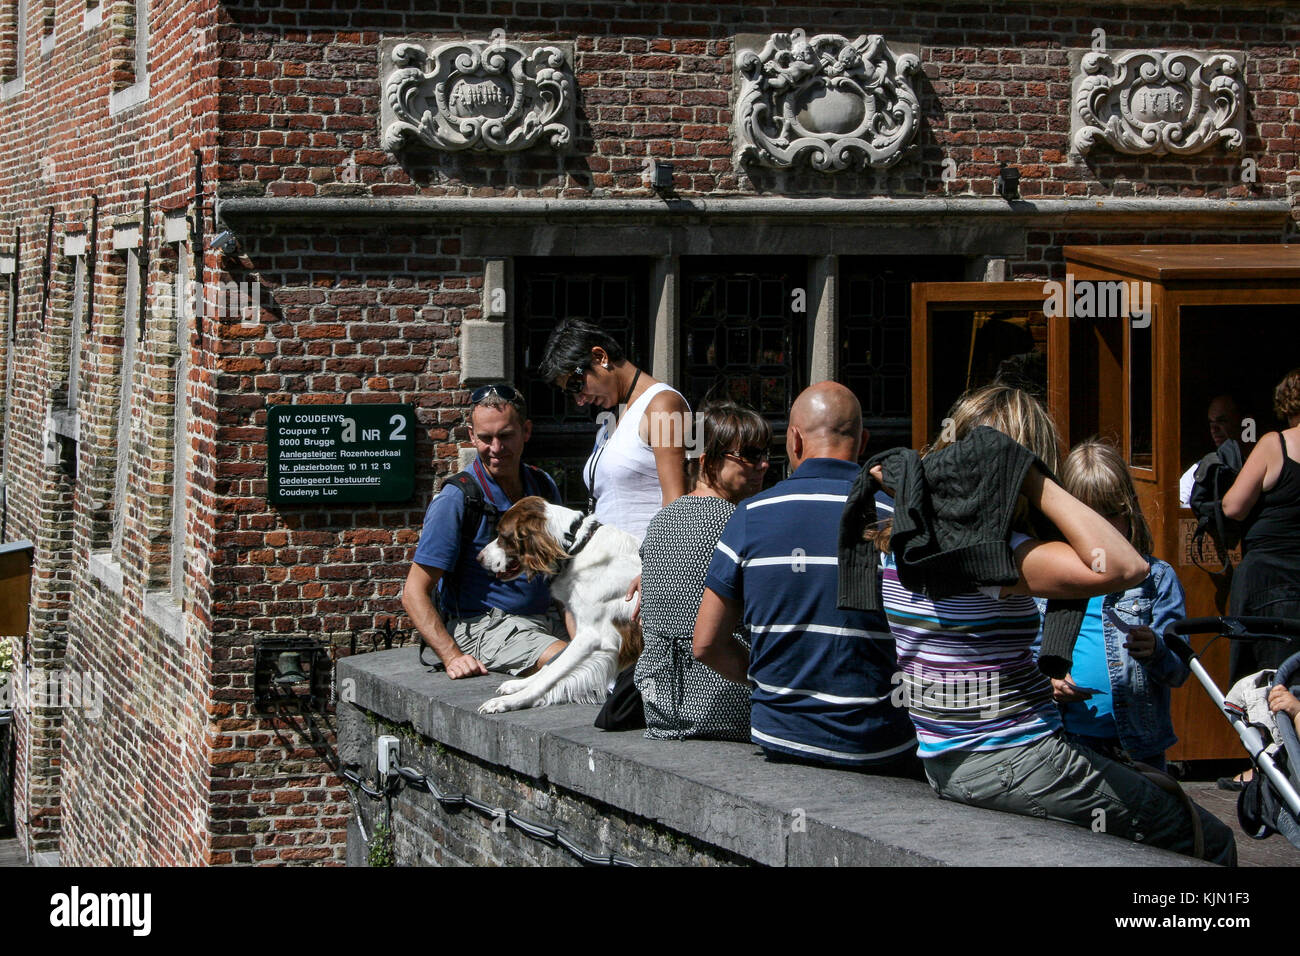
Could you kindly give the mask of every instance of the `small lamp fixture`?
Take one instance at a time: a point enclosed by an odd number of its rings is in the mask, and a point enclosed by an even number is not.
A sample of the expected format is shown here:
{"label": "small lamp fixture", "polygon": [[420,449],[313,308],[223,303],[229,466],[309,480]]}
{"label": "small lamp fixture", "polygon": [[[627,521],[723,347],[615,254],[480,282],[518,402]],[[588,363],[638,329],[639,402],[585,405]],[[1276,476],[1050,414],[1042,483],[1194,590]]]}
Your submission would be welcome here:
{"label": "small lamp fixture", "polygon": [[1020,172],[1014,167],[1008,166],[1004,161],[1000,166],[998,178],[995,184],[995,192],[1005,200],[1009,202],[1020,199],[1019,190]]}
{"label": "small lamp fixture", "polygon": [[231,257],[236,255],[239,247],[238,240],[234,233],[228,229],[223,229],[211,238],[208,242],[208,248],[218,251],[222,256]]}
{"label": "small lamp fixture", "polygon": [[647,175],[648,184],[655,194],[663,198],[674,196],[674,188],[673,179],[675,170],[672,164],[657,160],[652,160]]}

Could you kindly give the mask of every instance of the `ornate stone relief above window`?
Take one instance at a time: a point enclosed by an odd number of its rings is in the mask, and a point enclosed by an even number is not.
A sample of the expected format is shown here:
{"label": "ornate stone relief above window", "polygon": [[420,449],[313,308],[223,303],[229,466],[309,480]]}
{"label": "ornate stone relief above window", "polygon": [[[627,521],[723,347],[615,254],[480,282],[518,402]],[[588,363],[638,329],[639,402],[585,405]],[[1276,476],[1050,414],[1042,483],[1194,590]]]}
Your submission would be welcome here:
{"label": "ornate stone relief above window", "polygon": [[384,78],[381,117],[382,144],[389,153],[419,145],[442,151],[473,150],[514,153],[541,144],[557,151],[567,146],[572,139],[575,85],[571,68],[572,44],[510,43],[497,39],[446,43],[428,49],[418,42],[386,42],[381,50]]}
{"label": "ornate stone relief above window", "polygon": [[910,78],[921,69],[919,57],[912,52],[896,55],[880,35],[863,35],[854,40],[835,34],[820,34],[810,38],[799,30],[769,36],[759,53],[742,45],[747,38],[737,37],[736,67],[740,86],[735,110],[737,160],[784,170],[806,162],[817,170],[835,172],[856,166],[889,167],[900,161],[914,144],[919,126],[920,106]]}
{"label": "ornate stone relief above window", "polygon": [[1071,142],[1077,153],[1086,154],[1101,142],[1124,154],[1189,155],[1220,145],[1229,150],[1239,149],[1243,143],[1245,118],[1243,54],[1188,51],[1143,50],[1119,53],[1091,52],[1082,55],[1074,76]]}

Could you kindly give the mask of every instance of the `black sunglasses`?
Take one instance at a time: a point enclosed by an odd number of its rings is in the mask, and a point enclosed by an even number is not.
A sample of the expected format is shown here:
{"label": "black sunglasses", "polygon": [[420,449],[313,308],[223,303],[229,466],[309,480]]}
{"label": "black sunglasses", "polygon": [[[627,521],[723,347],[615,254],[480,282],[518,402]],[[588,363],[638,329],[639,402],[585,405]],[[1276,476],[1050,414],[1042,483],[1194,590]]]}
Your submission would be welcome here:
{"label": "black sunglasses", "polygon": [[584,365],[578,365],[570,375],[562,389],[567,393],[575,396],[581,393],[585,386],[585,376],[587,369]]}
{"label": "black sunglasses", "polygon": [[487,399],[490,395],[495,394],[508,403],[516,403],[522,400],[521,394],[511,385],[504,383],[498,383],[481,386],[470,393],[470,405],[478,405]]}
{"label": "black sunglasses", "polygon": [[756,467],[769,460],[770,455],[768,449],[752,446],[747,446],[739,449],[738,453],[727,452],[724,457],[729,457],[746,464]]}

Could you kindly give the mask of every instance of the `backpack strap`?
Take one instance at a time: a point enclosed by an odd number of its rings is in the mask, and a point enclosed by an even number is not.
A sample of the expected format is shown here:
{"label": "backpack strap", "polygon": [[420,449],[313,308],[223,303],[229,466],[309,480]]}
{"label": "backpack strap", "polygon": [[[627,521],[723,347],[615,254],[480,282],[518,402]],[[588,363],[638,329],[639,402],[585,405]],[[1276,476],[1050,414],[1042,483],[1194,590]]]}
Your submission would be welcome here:
{"label": "backpack strap", "polygon": [[465,507],[460,530],[460,549],[462,556],[471,549],[480,522],[485,515],[493,522],[499,515],[499,509],[487,500],[480,485],[471,472],[462,471],[446,479],[443,486],[451,484],[460,490],[465,500]]}
{"label": "backpack strap", "polygon": [[[1193,534],[1191,542],[1191,557],[1194,565],[1212,575],[1221,576],[1229,573],[1233,566],[1228,545],[1228,535],[1221,503],[1216,501],[1213,505],[1212,519],[1203,521]],[[1215,545],[1215,549],[1222,558],[1222,565],[1216,569],[1210,564],[1205,564],[1205,542],[1207,538]]]}
{"label": "backpack strap", "polygon": [[[1235,480],[1242,466],[1241,446],[1234,440],[1228,439],[1217,450],[1204,457],[1196,469],[1190,505],[1199,518],[1191,543],[1191,557],[1194,564],[1211,574],[1219,576],[1227,574],[1233,566],[1229,552],[1240,536],[1240,524],[1227,518],[1223,512],[1222,499]],[[1205,564],[1204,542],[1207,537],[1214,543],[1222,558],[1222,566],[1217,570]]]}

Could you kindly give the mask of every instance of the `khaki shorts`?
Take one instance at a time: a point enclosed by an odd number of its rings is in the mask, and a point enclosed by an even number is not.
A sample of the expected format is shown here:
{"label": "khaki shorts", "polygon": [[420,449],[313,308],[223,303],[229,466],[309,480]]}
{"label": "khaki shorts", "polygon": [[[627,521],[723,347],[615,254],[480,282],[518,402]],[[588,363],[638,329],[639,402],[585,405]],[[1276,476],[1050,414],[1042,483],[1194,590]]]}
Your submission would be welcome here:
{"label": "khaki shorts", "polygon": [[474,657],[488,669],[516,676],[536,665],[543,652],[557,640],[568,640],[563,615],[554,610],[542,615],[512,615],[495,608],[485,614],[452,622],[449,630],[461,651]]}

